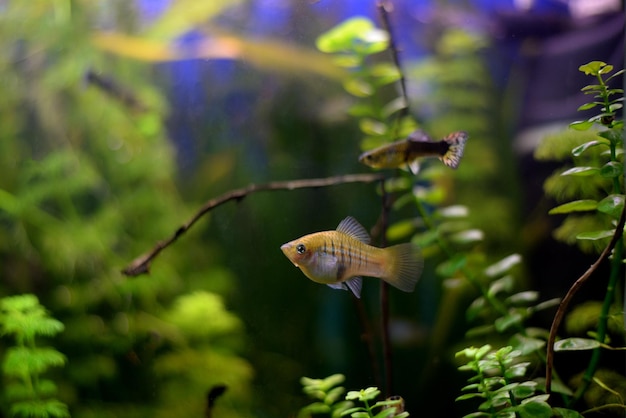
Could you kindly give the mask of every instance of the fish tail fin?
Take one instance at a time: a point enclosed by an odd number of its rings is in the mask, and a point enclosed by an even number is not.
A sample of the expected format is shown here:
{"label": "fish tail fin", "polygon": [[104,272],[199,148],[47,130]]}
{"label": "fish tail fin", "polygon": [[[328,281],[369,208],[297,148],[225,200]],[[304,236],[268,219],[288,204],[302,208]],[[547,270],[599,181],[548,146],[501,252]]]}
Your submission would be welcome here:
{"label": "fish tail fin", "polygon": [[442,161],[446,166],[456,169],[458,166],[463,155],[465,144],[468,138],[468,134],[463,131],[458,131],[450,134],[442,139],[449,145],[448,151],[444,155],[440,157]]}
{"label": "fish tail fin", "polygon": [[389,247],[385,249],[389,261],[387,273],[382,279],[391,285],[405,292],[412,292],[415,288],[417,282],[421,275],[423,268],[423,259],[419,247],[410,243],[406,243]]}

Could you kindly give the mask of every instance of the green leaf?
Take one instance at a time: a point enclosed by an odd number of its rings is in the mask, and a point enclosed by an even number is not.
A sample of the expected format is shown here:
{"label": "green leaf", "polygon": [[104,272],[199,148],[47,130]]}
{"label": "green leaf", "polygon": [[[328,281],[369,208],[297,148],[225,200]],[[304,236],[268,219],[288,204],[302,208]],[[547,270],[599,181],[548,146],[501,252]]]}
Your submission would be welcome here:
{"label": "green leaf", "polygon": [[470,229],[453,234],[449,238],[450,241],[457,244],[464,245],[470,244],[482,241],[484,238],[484,234],[482,230],[476,229]]}
{"label": "green leaf", "polygon": [[572,351],[589,350],[597,348],[601,346],[599,341],[591,339],[574,337],[572,338],[568,338],[557,341],[554,345],[554,351]]}
{"label": "green leaf", "polygon": [[537,384],[531,381],[529,382],[524,382],[520,384],[511,390],[514,397],[518,399],[523,399],[529,397],[535,393]]}
{"label": "green leaf", "polygon": [[368,118],[364,118],[359,121],[359,126],[362,132],[367,135],[374,136],[384,135],[387,131],[387,125],[384,123],[374,119]]}
{"label": "green leaf", "polygon": [[597,211],[608,214],[613,217],[617,219],[620,215],[624,207],[625,199],[624,195],[618,194],[612,194],[601,200],[598,204]]}
{"label": "green leaf", "polygon": [[557,407],[553,408],[553,413],[555,413],[555,416],[566,418],[585,418],[577,411],[564,408]]}
{"label": "green leaf", "polygon": [[615,231],[613,230],[600,230],[602,231],[598,231],[584,232],[576,235],[576,239],[583,240],[590,240],[592,241],[604,239],[612,237]]}
{"label": "green leaf", "polygon": [[600,74],[600,70],[607,65],[605,62],[599,61],[592,61],[588,63],[580,66],[578,67],[579,71],[583,72],[587,75],[591,75],[596,76]]}
{"label": "green leaf", "polygon": [[532,401],[524,402],[520,405],[515,408],[519,414],[521,418],[550,418],[552,415],[552,410],[549,404],[544,401],[536,401]]}
{"label": "green leaf", "polygon": [[374,87],[369,83],[359,78],[351,78],[346,81],[343,84],[344,89],[349,93],[357,97],[367,97],[371,96],[374,92]]}
{"label": "green leaf", "polygon": [[600,170],[600,176],[607,178],[614,178],[619,177],[623,175],[623,164],[619,162],[615,161],[610,161],[603,166]]}
{"label": "green leaf", "polygon": [[404,97],[400,96],[387,103],[382,110],[382,115],[386,118],[390,117],[390,116],[399,111],[407,108],[407,103]]}
{"label": "green leaf", "polygon": [[591,121],[576,121],[569,124],[569,127],[575,130],[579,131],[583,131],[587,130],[593,126],[595,122]]}
{"label": "green leaf", "polygon": [[591,103],[586,103],[578,107],[577,111],[581,111],[590,109],[602,104],[603,103],[595,102],[589,102]]}
{"label": "green leaf", "polygon": [[517,293],[507,298],[504,302],[508,305],[524,305],[526,306],[533,302],[537,301],[539,298],[539,292],[535,291],[522,291],[524,292]]}
{"label": "green leaf", "polygon": [[565,214],[575,212],[579,212],[596,210],[598,203],[597,201],[588,199],[586,200],[579,200],[563,204],[551,209],[548,213],[551,215],[558,214]]}
{"label": "green leaf", "polygon": [[600,169],[595,167],[582,167],[578,166],[567,170],[562,173],[561,172],[561,176],[566,176],[570,175],[577,176],[590,176],[594,175],[600,171]]}
{"label": "green leaf", "polygon": [[443,277],[452,277],[455,273],[466,265],[467,261],[467,256],[463,254],[456,254],[451,258],[439,264],[436,269],[437,274]]}
{"label": "green leaf", "polygon": [[376,84],[380,86],[388,84],[395,82],[399,80],[401,76],[400,72],[396,66],[390,63],[380,63],[373,66],[370,71],[370,75],[376,78]]}
{"label": "green leaf", "polygon": [[494,281],[489,285],[488,291],[488,295],[492,297],[497,295],[502,292],[506,292],[507,293],[512,291],[515,281],[513,276],[510,275],[506,275]]}
{"label": "green leaf", "polygon": [[604,145],[608,147],[610,145],[606,143],[606,142],[598,140],[593,140],[585,143],[572,149],[572,154],[575,156],[579,156],[588,149],[599,145]]}
{"label": "green leaf", "polygon": [[358,67],[363,65],[363,60],[361,56],[354,54],[346,53],[348,54],[338,55],[333,57],[332,60],[334,64],[340,67],[347,68],[351,68]]}
{"label": "green leaf", "polygon": [[328,53],[333,53],[352,50],[354,40],[359,38],[362,34],[369,31],[374,28],[374,23],[369,19],[365,17],[354,17],[345,21],[319,36],[316,41],[316,46],[320,51]]}
{"label": "green leaf", "polygon": [[522,323],[523,319],[524,319],[522,315],[518,312],[513,312],[502,317],[496,319],[494,323],[495,327],[498,332],[503,332],[512,327],[514,327]]}
{"label": "green leaf", "polygon": [[614,67],[611,65],[606,65],[603,67],[599,69],[598,74],[605,74],[610,73],[613,69]]}
{"label": "green leaf", "polygon": [[512,336],[509,342],[515,349],[520,351],[524,355],[529,355],[529,354],[542,349],[545,346],[546,342],[540,339],[526,336],[519,333]]}
{"label": "green leaf", "polygon": [[515,266],[521,263],[522,259],[520,254],[512,254],[493,264],[485,269],[485,274],[489,277],[496,277],[501,275],[507,272]]}

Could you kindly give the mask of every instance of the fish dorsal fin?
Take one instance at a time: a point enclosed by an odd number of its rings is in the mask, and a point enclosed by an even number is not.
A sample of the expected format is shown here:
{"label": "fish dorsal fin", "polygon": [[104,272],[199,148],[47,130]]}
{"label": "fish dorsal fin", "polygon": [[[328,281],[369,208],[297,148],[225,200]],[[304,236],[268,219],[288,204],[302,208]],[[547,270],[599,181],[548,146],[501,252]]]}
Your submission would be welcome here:
{"label": "fish dorsal fin", "polygon": [[337,228],[337,231],[345,234],[366,244],[370,243],[371,239],[368,233],[364,227],[357,221],[353,217],[349,216],[340,222]]}
{"label": "fish dorsal fin", "polygon": [[410,141],[417,142],[431,142],[432,140],[423,130],[419,129],[415,131],[414,131],[409,135],[407,139]]}

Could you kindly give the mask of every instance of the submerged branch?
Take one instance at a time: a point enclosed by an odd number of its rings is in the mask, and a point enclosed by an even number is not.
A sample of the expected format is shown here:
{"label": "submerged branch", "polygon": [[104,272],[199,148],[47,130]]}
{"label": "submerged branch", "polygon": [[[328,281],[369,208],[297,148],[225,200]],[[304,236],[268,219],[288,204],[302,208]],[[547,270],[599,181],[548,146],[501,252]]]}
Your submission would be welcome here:
{"label": "submerged branch", "polygon": [[122,273],[128,276],[138,276],[149,272],[150,264],[155,257],[164,249],[175,242],[178,238],[186,232],[202,217],[207,213],[219,206],[232,200],[239,201],[251,194],[262,191],[294,190],[296,189],[325,187],[353,183],[371,183],[383,180],[385,175],[379,174],[350,174],[325,178],[309,179],[303,179],[287,181],[277,181],[264,184],[251,184],[246,187],[230,191],[218,197],[208,201],[186,222],[175,231],[172,236],[162,241],[157,242],[155,246],[148,252],[136,258],[123,269]]}
{"label": "submerged branch", "polygon": [[619,221],[614,234],[610,242],[600,255],[594,264],[591,265],[583,275],[578,278],[570,288],[560,303],[552,323],[547,344],[546,365],[546,393],[551,395],[551,386],[553,370],[554,350],[554,346],[556,334],[564,316],[568,306],[573,297],[582,286],[590,277],[604,260],[609,256],[611,252],[623,235],[623,231],[626,220],[626,205],[621,213]]}

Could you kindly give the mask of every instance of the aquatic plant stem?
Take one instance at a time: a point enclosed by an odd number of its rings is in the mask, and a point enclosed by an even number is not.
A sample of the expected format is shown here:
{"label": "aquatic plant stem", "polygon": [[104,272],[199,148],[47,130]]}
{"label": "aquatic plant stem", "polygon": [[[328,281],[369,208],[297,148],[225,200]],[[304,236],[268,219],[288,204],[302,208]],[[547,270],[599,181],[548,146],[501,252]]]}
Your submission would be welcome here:
{"label": "aquatic plant stem", "polygon": [[[384,397],[387,398],[393,393],[392,386],[392,354],[389,333],[389,286],[387,282],[380,280],[380,299],[381,321],[381,332],[383,349],[385,384],[384,392]],[[382,208],[380,227],[381,227],[380,242],[380,247],[387,247],[386,237],[390,207],[390,198],[385,189],[385,180],[381,180]]]}
{"label": "aquatic plant stem", "polygon": [[327,187],[355,183],[371,183],[383,180],[385,175],[373,173],[375,174],[350,174],[324,178],[308,179],[302,179],[286,181],[278,181],[261,184],[251,184],[246,187],[227,192],[218,197],[208,201],[186,222],[181,226],[176,229],[172,236],[162,241],[157,242],[155,246],[148,252],[136,258],[123,269],[122,273],[128,276],[138,276],[149,272],[151,262],[158,256],[160,252],[172,244],[181,236],[189,230],[199,219],[212,210],[230,201],[240,201],[251,194],[263,191],[293,190],[298,189]]}
{"label": "aquatic plant stem", "polygon": [[[596,262],[590,266],[584,274],[578,278],[570,288],[559,305],[551,326],[547,344],[546,365],[546,393],[550,395],[553,371],[554,351],[554,343],[556,338],[556,334],[564,316],[567,308],[573,297],[582,286],[591,276],[597,269],[602,262],[608,257],[612,250],[621,239],[626,219],[626,205],[621,213],[619,221],[614,234],[610,242],[600,255]],[[616,257],[621,261],[621,256]]]}
{"label": "aquatic plant stem", "polygon": [[393,11],[393,5],[390,0],[379,0],[377,6],[384,28],[389,33],[389,49],[391,53],[394,64],[397,68],[400,76],[399,79],[400,93],[404,101],[404,107],[398,112],[398,119],[401,119],[409,114],[409,103],[406,85],[406,80],[400,63],[398,46],[395,41],[394,33],[389,15],[389,13]]}
{"label": "aquatic plant stem", "polygon": [[[623,240],[619,239],[616,244],[611,265],[611,272],[598,323],[596,340],[603,344],[606,336],[609,312],[615,293],[615,289],[618,279],[620,278],[622,254],[624,249]],[[574,404],[584,395],[590,384],[597,369],[601,353],[601,347],[598,347],[593,350],[591,358],[582,380],[582,383],[577,390],[570,404]]]}

